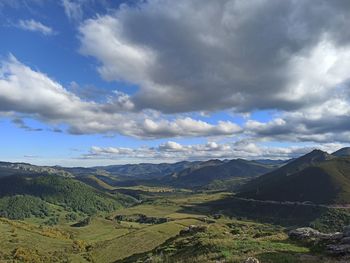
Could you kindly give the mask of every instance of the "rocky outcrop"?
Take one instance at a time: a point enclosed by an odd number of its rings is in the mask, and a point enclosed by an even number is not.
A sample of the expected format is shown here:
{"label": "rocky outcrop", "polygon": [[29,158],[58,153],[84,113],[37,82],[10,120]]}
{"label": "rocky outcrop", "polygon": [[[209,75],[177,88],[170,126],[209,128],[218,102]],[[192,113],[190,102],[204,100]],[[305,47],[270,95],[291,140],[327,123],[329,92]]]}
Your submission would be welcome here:
{"label": "rocky outcrop", "polygon": [[322,233],[312,228],[308,227],[303,227],[305,228],[300,228],[293,230],[289,232],[289,236],[291,239],[300,240],[306,240],[306,241],[314,239],[315,240],[323,240],[323,241],[327,240],[331,241],[332,240],[339,240],[345,235],[341,232],[332,233],[330,234]]}
{"label": "rocky outcrop", "polygon": [[191,226],[187,227],[180,231],[180,235],[193,234],[199,232],[205,232],[207,230],[207,226],[203,225],[189,225]]}
{"label": "rocky outcrop", "polygon": [[326,234],[309,227],[301,228],[296,229],[289,232],[289,237],[294,240],[304,241],[324,248],[327,253],[332,255],[339,256],[350,256],[350,226],[344,227],[342,232],[338,232]]}

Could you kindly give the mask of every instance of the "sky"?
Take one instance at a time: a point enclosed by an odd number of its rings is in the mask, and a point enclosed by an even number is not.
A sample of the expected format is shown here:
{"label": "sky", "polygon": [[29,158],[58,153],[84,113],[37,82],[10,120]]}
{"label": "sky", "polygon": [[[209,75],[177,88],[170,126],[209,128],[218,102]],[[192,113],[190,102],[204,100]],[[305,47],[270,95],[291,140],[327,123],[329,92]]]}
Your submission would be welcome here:
{"label": "sky", "polygon": [[249,159],[284,159],[298,156],[316,148],[330,152],[350,144],[350,2],[346,0],[284,0],[224,0],[218,1],[204,0],[0,0],[0,161],[27,162],[40,165],[87,166],[148,162],[156,163],[195,160],[244,158]]}

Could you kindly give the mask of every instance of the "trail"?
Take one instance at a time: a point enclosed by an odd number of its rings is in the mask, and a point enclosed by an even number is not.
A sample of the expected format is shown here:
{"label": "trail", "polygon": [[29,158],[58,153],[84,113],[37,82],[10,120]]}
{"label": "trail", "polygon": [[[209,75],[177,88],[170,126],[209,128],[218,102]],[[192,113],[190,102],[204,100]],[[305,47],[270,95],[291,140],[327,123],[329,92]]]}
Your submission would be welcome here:
{"label": "trail", "polygon": [[266,200],[248,199],[249,198],[233,197],[236,199],[244,201],[251,201],[259,203],[271,204],[288,205],[300,205],[314,207],[320,207],[332,209],[350,209],[350,204],[339,204],[334,205],[318,204],[313,203],[309,201],[300,202],[298,201],[292,202],[294,201],[280,201]]}

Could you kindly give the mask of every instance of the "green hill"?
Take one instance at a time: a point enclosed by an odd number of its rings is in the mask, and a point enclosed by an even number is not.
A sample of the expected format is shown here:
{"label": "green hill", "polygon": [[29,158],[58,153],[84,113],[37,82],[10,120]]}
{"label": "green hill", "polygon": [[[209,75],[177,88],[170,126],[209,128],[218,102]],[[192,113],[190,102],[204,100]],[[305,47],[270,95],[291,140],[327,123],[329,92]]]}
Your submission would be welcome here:
{"label": "green hill", "polygon": [[308,201],[319,204],[346,204],[350,202],[350,158],[336,158],[322,151],[316,150],[270,173],[264,175],[246,184],[236,196],[261,200],[288,201],[297,201],[301,202]]}
{"label": "green hill", "polygon": [[[34,203],[34,211],[37,203],[37,207],[43,207],[43,204],[39,200],[49,203],[61,206],[68,211],[80,212],[90,215],[97,213],[99,211],[112,211],[125,205],[132,203],[132,198],[122,195],[112,196],[101,192],[81,182],[75,180],[75,179],[52,175],[37,175],[34,177],[19,175],[21,176],[8,176],[0,178],[0,205],[0,213],[4,215],[9,214],[11,206],[10,204],[19,198],[23,201]],[[31,208],[25,208],[31,212]],[[35,216],[35,212],[30,214]]]}

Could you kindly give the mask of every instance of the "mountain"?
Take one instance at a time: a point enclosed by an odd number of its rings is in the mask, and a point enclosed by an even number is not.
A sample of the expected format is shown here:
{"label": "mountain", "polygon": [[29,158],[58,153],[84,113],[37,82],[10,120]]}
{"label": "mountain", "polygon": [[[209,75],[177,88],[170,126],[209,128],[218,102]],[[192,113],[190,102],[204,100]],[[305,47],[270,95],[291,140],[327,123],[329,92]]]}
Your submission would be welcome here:
{"label": "mountain", "polygon": [[270,165],[283,165],[294,160],[295,159],[290,159],[286,160],[278,159],[277,160],[273,159],[258,159],[253,161],[263,164]]}
{"label": "mountain", "polygon": [[350,147],[346,147],[342,148],[331,154],[334,156],[339,157],[346,156],[350,156]]}
{"label": "mountain", "polygon": [[237,196],[240,197],[262,200],[287,201],[301,201],[299,202],[309,201],[320,204],[344,204],[350,203],[350,158],[338,158],[325,152],[319,150],[315,150],[297,159],[274,171],[259,177],[255,179],[243,186]]}
{"label": "mountain", "polygon": [[0,177],[9,175],[18,174],[16,175],[22,174],[26,175],[31,174],[31,175],[43,173],[61,175],[59,176],[69,177],[73,177],[72,173],[68,172],[61,168],[56,166],[55,167],[45,166],[38,166],[26,163],[16,163],[4,162],[0,162]]}
{"label": "mountain", "polygon": [[220,181],[227,180],[235,178],[249,178],[257,176],[268,172],[274,169],[274,166],[269,165],[265,165],[254,161],[249,161],[241,159],[236,159],[228,161],[211,160],[197,164],[180,172],[174,174],[163,179],[163,181],[170,185],[178,187],[191,188],[195,188],[207,186],[215,181]]}
{"label": "mountain", "polygon": [[97,171],[101,172],[103,171],[108,174],[114,176],[132,177],[141,179],[145,179],[158,178],[175,173],[192,166],[199,162],[181,161],[183,162],[171,163],[162,163],[158,164],[146,163],[134,164],[118,165],[114,165],[97,167],[93,167]]}

